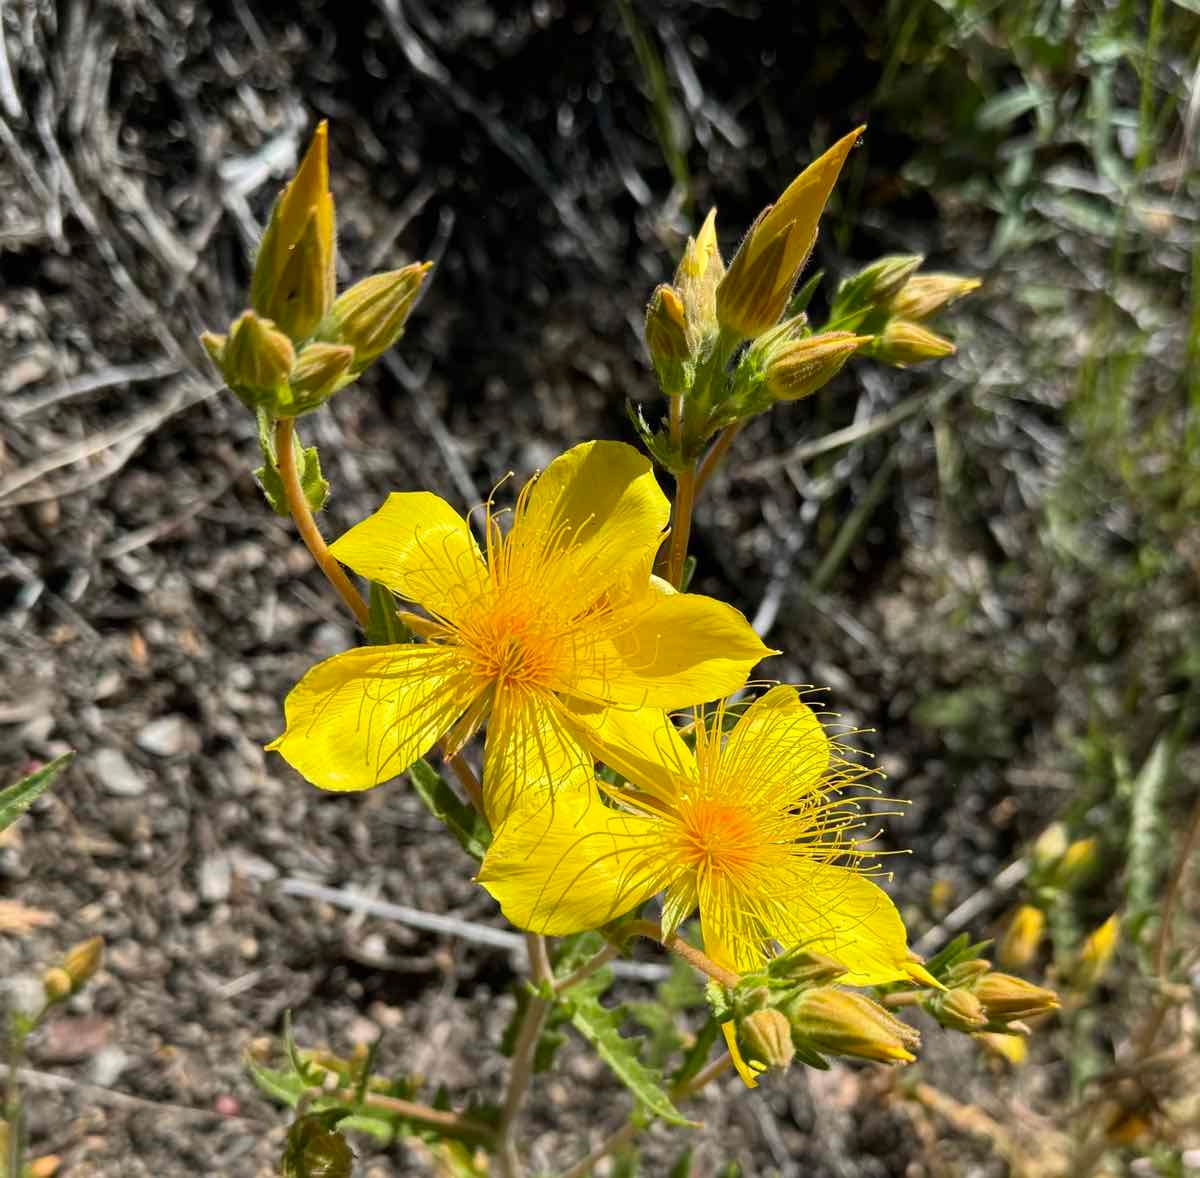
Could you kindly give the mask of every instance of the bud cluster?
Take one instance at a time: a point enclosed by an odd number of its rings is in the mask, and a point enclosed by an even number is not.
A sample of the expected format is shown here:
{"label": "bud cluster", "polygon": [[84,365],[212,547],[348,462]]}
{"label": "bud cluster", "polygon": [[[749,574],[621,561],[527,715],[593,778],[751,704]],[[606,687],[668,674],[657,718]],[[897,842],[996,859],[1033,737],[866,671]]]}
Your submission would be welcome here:
{"label": "bud cluster", "polygon": [[46,1004],[62,1002],[79,992],[98,971],[103,961],[104,941],[102,937],[96,936],[79,943],[70,949],[59,964],[47,970],[42,981]]}
{"label": "bud cluster", "polygon": [[420,263],[368,277],[336,297],[336,218],[329,183],[326,123],[321,123],[296,175],[277,200],[259,249],[251,284],[251,306],[234,320],[226,334],[204,333],[200,339],[231,390],[249,407],[274,419],[295,417],[321,407],[336,392],[351,383],[400,337],[431,263]]}

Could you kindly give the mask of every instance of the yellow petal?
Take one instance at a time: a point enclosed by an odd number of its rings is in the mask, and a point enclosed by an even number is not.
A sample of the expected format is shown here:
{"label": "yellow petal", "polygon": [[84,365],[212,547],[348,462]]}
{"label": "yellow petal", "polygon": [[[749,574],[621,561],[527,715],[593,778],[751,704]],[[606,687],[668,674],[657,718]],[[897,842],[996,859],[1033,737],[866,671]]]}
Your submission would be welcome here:
{"label": "yellow petal", "polygon": [[603,650],[597,651],[598,674],[581,673],[575,692],[581,696],[625,706],[676,709],[722,698],[742,688],[752,668],[762,659],[778,652],[764,646],[739,610],[701,594],[660,593],[652,588],[625,609],[624,627],[611,644],[612,656],[605,659]]}
{"label": "yellow petal", "polygon": [[527,798],[543,801],[558,791],[592,789],[594,785],[593,759],[584,749],[575,735],[564,726],[560,705],[552,697],[498,687],[493,701],[485,745],[483,786],[485,810],[490,823],[494,827]]}
{"label": "yellow petal", "polygon": [[528,489],[509,539],[514,559],[531,567],[553,555],[557,561],[569,560],[572,576],[579,580],[575,592],[584,592],[591,587],[602,593],[617,577],[629,574],[632,566],[645,566],[659,544],[669,516],[669,504],[655,480],[650,461],[628,445],[607,440],[579,444],[555,459]]}
{"label": "yellow petal", "polygon": [[780,879],[780,894],[771,898],[765,917],[770,935],[789,948],[800,944],[827,955],[846,966],[848,973],[838,980],[846,985],[863,986],[913,979],[915,963],[909,959],[906,930],[894,903],[878,885],[852,869],[819,862],[796,860],[790,867],[787,879]]}
{"label": "yellow petal", "polygon": [[668,715],[659,709],[636,709],[610,708],[591,712],[565,711],[563,720],[588,748],[594,757],[625,777],[630,783],[668,804],[673,803],[683,783],[694,780],[697,772],[694,755],[682,739]]}
{"label": "yellow petal", "polygon": [[737,722],[720,754],[718,777],[727,784],[729,795],[750,799],[786,796],[798,798],[819,788],[829,766],[829,741],[819,720],[793,687],[782,685],[773,688],[753,703]]}
{"label": "yellow petal", "polygon": [[432,614],[452,622],[483,593],[489,580],[486,568],[465,520],[441,498],[428,492],[392,493],[381,508],[340,537],[329,548],[336,558],[362,576],[384,584],[405,599],[418,603]]}
{"label": "yellow petal", "polygon": [[752,1089],[758,1086],[755,1071],[744,1059],[737,1044],[736,1037],[736,1024],[733,1020],[721,1024],[721,1030],[727,1046],[734,1068],[747,1087]]}
{"label": "yellow petal", "polygon": [[543,934],[560,935],[598,928],[639,905],[670,882],[662,853],[658,820],[616,811],[602,803],[595,789],[559,791],[551,798],[526,798],[497,829],[477,879],[499,903],[506,917],[516,926]]}
{"label": "yellow petal", "polygon": [[452,653],[434,646],[410,645],[364,647],[339,654],[312,667],[285,700],[286,731],[267,747],[278,752],[309,781],[323,789],[343,791],[364,790],[398,775],[429,750],[470,702],[474,688],[458,670]]}

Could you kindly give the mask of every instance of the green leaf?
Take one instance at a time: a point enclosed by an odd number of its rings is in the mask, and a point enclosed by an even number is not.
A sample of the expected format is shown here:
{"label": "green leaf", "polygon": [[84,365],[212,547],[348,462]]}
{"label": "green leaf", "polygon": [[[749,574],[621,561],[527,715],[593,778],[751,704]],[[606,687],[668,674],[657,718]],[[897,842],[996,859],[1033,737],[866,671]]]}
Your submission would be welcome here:
{"label": "green leaf", "polygon": [[675,1107],[662,1084],[659,1072],[645,1065],[639,1057],[640,1040],[621,1036],[619,1029],[626,1015],[621,1007],[606,1009],[596,996],[573,993],[571,1021],[585,1040],[591,1044],[615,1076],[650,1114],[673,1125],[695,1127]]}
{"label": "green leaf", "polygon": [[1165,734],[1158,738],[1136,777],[1119,783],[1129,806],[1129,822],[1127,842],[1126,891],[1127,915],[1124,924],[1130,939],[1137,943],[1147,922],[1159,909],[1159,891],[1168,843],[1164,836],[1163,819],[1166,786],[1172,775],[1174,759],[1173,740]]}
{"label": "green leaf", "polygon": [[808,279],[792,297],[782,318],[786,320],[806,312],[812,298],[825,275],[824,270],[819,270]]}
{"label": "green leaf", "polygon": [[461,800],[443,777],[424,760],[420,758],[408,771],[411,782],[418,795],[432,814],[445,824],[466,852],[478,861],[482,860],[491,841],[491,833],[484,818],[469,805]]}
{"label": "green leaf", "polygon": [[[264,458],[264,464],[252,472],[272,510],[277,514],[285,517],[290,514],[275,452],[270,417],[261,408],[257,414],[259,446]],[[321,470],[318,452],[315,447],[304,448],[300,443],[298,433],[293,431],[293,446],[296,465],[302,489],[309,506],[315,511],[321,510],[327,500],[330,487]]]}
{"label": "green leaf", "polygon": [[26,777],[0,791],[0,831],[7,829],[50,787],[61,772],[73,760],[74,752],[68,752],[50,762]]}
{"label": "green leaf", "polygon": [[667,1178],[690,1178],[692,1170],[692,1163],[693,1149],[689,1145],[672,1166],[668,1173]]}
{"label": "green leaf", "polygon": [[372,580],[369,591],[369,618],[365,634],[368,645],[392,645],[414,642],[414,633],[400,620],[398,603],[392,592],[386,587]]}
{"label": "green leaf", "polygon": [[330,485],[323,475],[316,446],[303,449],[301,458],[298,463],[301,485],[307,501],[313,511],[320,511],[329,497]]}

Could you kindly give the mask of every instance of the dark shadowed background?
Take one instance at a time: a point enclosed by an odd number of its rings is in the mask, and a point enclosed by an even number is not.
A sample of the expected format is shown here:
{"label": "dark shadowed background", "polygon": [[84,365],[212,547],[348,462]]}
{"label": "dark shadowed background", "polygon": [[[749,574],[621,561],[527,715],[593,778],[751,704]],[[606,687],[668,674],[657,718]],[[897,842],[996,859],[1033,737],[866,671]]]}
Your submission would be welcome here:
{"label": "dark shadowed background", "polygon": [[[332,535],[376,507],[388,490],[428,488],[466,509],[511,471],[521,478],[586,437],[633,439],[625,401],[661,413],[640,335],[644,303],[712,204],[727,259],[752,217],[812,158],[860,121],[870,125],[831,202],[811,266],[827,272],[818,311],[841,275],[883,253],[926,253],[930,267],[983,276],[985,287],[944,321],[959,355],[907,372],[856,363],[814,401],[781,408],[744,431],[697,514],[695,588],[731,599],[785,652],[770,674],[825,687],[911,806],[890,824],[895,894],[918,941],[956,905],[992,883],[1054,816],[1101,843],[1102,865],[1056,929],[1055,956],[1117,907],[1143,922],[1160,891],[1200,770],[1195,744],[1200,663],[1200,391],[1195,127],[1200,20],[1186,3],[756,2],[299,3],[15,0],[0,11],[0,772],[5,780],[71,746],[80,756],[60,786],[0,843],[0,887],[18,908],[0,932],[0,970],[11,986],[96,932],[109,943],[105,972],[33,1044],[28,1102],[34,1152],[61,1154],[64,1175],[271,1174],[288,1117],[246,1079],[240,1055],[292,1011],[299,1040],[343,1052],[383,1031],[380,1066],[445,1086],[454,1101],[502,1082],[495,1046],[510,1010],[514,963],[505,951],[287,893],[298,878],[498,928],[494,903],[470,882],[471,864],[399,781],[359,797],[323,796],[261,748],[280,728],[282,695],[313,661],[354,644],[355,634],[284,521],[268,512],[249,472],[258,463],[253,420],[217,382],[195,338],[241,310],[257,233],[318,118],[328,118],[344,280],[431,256],[438,266],[396,356],[303,425],[335,488],[323,524]],[[1029,1165],[1017,1147],[932,1109],[925,1083],[1028,1140],[1065,1113],[1145,998],[1130,944],[1091,1015],[1040,1029],[1028,1065],[1014,1073],[930,1025],[920,1072],[795,1071],[749,1096],[731,1083],[699,1104],[695,1175],[736,1160],[746,1175],[1000,1174]],[[539,1084],[527,1124],[536,1162],[553,1170],[624,1119],[628,1098],[581,1049],[566,1049],[561,1072]],[[420,1146],[361,1143],[361,1174],[432,1173]],[[969,929],[989,936],[1021,895],[1017,868],[982,898]],[[682,1143],[656,1131],[647,1139],[644,1173],[664,1174]],[[1169,759],[1160,780],[1139,772],[1160,741]]]}

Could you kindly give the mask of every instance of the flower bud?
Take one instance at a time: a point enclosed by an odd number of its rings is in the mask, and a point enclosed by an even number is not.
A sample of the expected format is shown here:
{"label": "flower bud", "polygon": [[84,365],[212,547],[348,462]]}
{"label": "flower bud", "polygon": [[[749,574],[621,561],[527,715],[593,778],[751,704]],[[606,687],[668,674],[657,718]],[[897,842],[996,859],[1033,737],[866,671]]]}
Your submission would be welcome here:
{"label": "flower bud", "polygon": [[1103,978],[1116,950],[1119,937],[1119,917],[1114,913],[1085,939],[1072,975],[1072,986],[1081,991],[1090,990]]}
{"label": "flower bud", "polygon": [[999,945],[997,953],[1000,964],[1007,968],[1018,969],[1026,967],[1036,954],[1045,929],[1045,916],[1041,909],[1033,905],[1023,904],[1015,912]]}
{"label": "flower bud", "polygon": [[1090,879],[1099,861],[1099,841],[1095,838],[1084,838],[1071,843],[1053,870],[1051,880],[1053,885],[1069,891],[1077,889]]}
{"label": "flower bud", "polygon": [[909,1049],[919,1045],[920,1037],[916,1030],[896,1018],[880,1005],[860,994],[831,987],[819,987],[804,991],[786,1007],[794,1035],[807,1047],[824,1054],[849,1056],[885,1062],[912,1062],[915,1057]]}
{"label": "flower bud", "polygon": [[781,401],[794,401],[809,396],[827,383],[839,372],[851,355],[871,341],[872,337],[837,331],[819,334],[785,344],[773,350],[773,354],[767,358],[765,373],[768,389],[775,399]]}
{"label": "flower bud", "polygon": [[103,960],[104,948],[104,939],[99,936],[94,936],[72,947],[63,958],[62,967],[71,979],[73,991],[78,992],[94,976],[99,969]]}
{"label": "flower bud", "polygon": [[685,364],[691,357],[684,304],[678,292],[670,285],[662,284],[654,290],[646,313],[645,332],[647,346],[664,394],[669,397],[681,394],[686,386]]}
{"label": "flower bud", "polygon": [[717,330],[716,299],[716,288],[726,270],[720,254],[715,227],[716,208],[710,210],[697,236],[689,239],[674,279],[674,285],[682,299],[687,327],[689,350],[695,352],[703,340]]}
{"label": "flower bud", "polygon": [[1035,868],[1048,869],[1058,862],[1066,852],[1069,844],[1069,836],[1066,826],[1059,821],[1048,825],[1035,841],[1032,850],[1032,857]]}
{"label": "flower bud", "polygon": [[354,358],[354,351],[350,346],[313,342],[302,347],[288,379],[293,411],[279,416],[295,416],[317,408],[350,380],[347,375]]}
{"label": "flower bud", "polygon": [[872,345],[872,354],[883,363],[901,367],[954,354],[956,347],[951,341],[930,331],[919,324],[900,319],[891,319]]}
{"label": "flower bud", "polygon": [[807,260],[816,238],[818,221],[847,156],[865,128],[859,127],[834,145],[797,177],[774,205],[765,210],[750,229],[728,269],[715,289],[716,314],[721,327],[742,338],[753,338],[774,325],[784,313],[796,281]]}
{"label": "flower bud", "polygon": [[327,123],[319,123],[311,144],[293,180],[285,188],[273,210],[257,256],[251,286],[251,306],[261,316],[271,320],[296,343],[310,336],[333,304],[336,282],[335,205],[328,184]]}
{"label": "flower bud", "polygon": [[64,1001],[71,996],[73,989],[71,978],[62,967],[53,967],[45,972],[42,981],[45,999],[48,1004],[53,1004]]}
{"label": "flower bud", "polygon": [[891,313],[902,319],[918,322],[925,320],[963,296],[981,287],[981,280],[945,274],[923,274],[909,278],[891,300],[890,307]]}
{"label": "flower bud", "polygon": [[223,355],[223,375],[229,387],[249,408],[273,406],[278,391],[285,381],[295,362],[295,354],[291,341],[270,320],[262,319],[253,311],[246,311],[232,326]]}
{"label": "flower bud", "polygon": [[349,371],[356,377],[373,361],[396,342],[402,333],[424,279],[432,267],[432,262],[411,264],[399,270],[377,274],[362,280],[343,293],[333,305],[327,324],[322,327],[322,340],[354,348],[354,360]]}
{"label": "flower bud", "polygon": [[1013,1066],[1020,1066],[1026,1062],[1028,1051],[1027,1040],[1023,1035],[1000,1032],[978,1032],[972,1036],[982,1047],[1004,1059]]}
{"label": "flower bud", "polygon": [[767,1008],[753,1012],[738,1024],[738,1042],[744,1056],[751,1064],[757,1063],[769,1068],[787,1069],[795,1055],[788,1018],[779,1009]]}
{"label": "flower bud", "polygon": [[975,996],[982,1004],[991,1022],[1007,1023],[1047,1013],[1060,1007],[1060,1003],[1056,993],[1009,974],[998,972],[989,972],[981,977],[974,987]]}
{"label": "flower bud", "polygon": [[979,999],[968,989],[956,988],[936,993],[925,1003],[926,1008],[941,1025],[950,1029],[968,1032],[976,1031],[987,1024],[989,1020]]}
{"label": "flower bud", "polygon": [[921,255],[898,255],[881,258],[857,273],[843,280],[838,287],[831,310],[830,323],[840,323],[853,317],[859,319],[877,308],[886,306],[925,260]]}
{"label": "flower bud", "polygon": [[224,354],[227,341],[227,335],[204,331],[199,338],[210,358],[219,370],[223,370]]}
{"label": "flower bud", "polygon": [[769,974],[773,977],[787,980],[798,986],[816,986],[830,983],[847,972],[843,964],[826,955],[801,947],[788,950],[769,962],[767,968]]}

